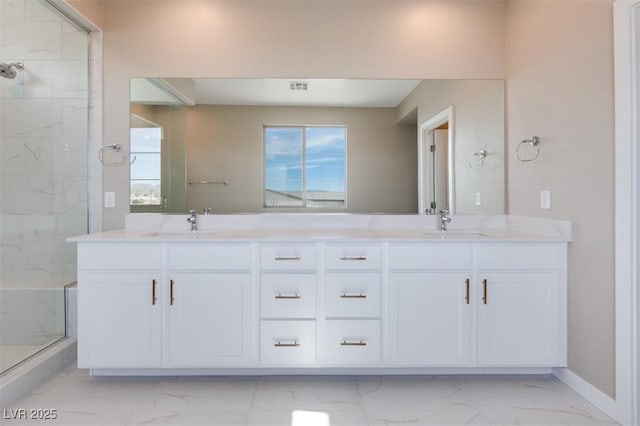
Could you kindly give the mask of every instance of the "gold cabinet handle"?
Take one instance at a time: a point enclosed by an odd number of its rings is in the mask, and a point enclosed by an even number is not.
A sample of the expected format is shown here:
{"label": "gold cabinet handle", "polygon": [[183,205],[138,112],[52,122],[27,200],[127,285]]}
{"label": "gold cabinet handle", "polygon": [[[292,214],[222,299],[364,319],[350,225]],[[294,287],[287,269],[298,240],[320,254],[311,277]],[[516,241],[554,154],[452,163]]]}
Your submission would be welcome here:
{"label": "gold cabinet handle", "polygon": [[291,343],[283,343],[279,341],[276,341],[278,342],[274,344],[274,347],[296,347],[300,346],[300,343],[297,341],[295,340]]}
{"label": "gold cabinet handle", "polygon": [[301,257],[299,256],[278,256],[274,258],[274,260],[279,261],[296,261],[301,260]]}
{"label": "gold cabinet handle", "polygon": [[367,259],[367,257],[363,256],[344,256],[339,259],[342,261],[366,261]]}
{"label": "gold cabinet handle", "polygon": [[170,303],[171,307],[173,305],[175,300],[174,293],[174,280],[170,280]]}
{"label": "gold cabinet handle", "polygon": [[157,300],[156,293],[156,289],[157,283],[156,279],[152,279],[152,305],[155,305]]}
{"label": "gold cabinet handle", "polygon": [[470,280],[468,277],[465,281],[466,287],[466,293],[465,300],[466,304],[470,304]]}
{"label": "gold cabinet handle", "polygon": [[350,341],[344,340],[339,344],[342,346],[366,346],[367,344],[366,342],[361,340],[359,341]]}
{"label": "gold cabinet handle", "polygon": [[483,279],[482,281],[483,285],[483,297],[482,299],[484,304],[486,305],[488,300],[487,295],[487,279]]}
{"label": "gold cabinet handle", "polygon": [[349,299],[362,299],[367,297],[366,294],[361,294],[363,293],[357,294],[350,294],[344,293],[339,297]]}

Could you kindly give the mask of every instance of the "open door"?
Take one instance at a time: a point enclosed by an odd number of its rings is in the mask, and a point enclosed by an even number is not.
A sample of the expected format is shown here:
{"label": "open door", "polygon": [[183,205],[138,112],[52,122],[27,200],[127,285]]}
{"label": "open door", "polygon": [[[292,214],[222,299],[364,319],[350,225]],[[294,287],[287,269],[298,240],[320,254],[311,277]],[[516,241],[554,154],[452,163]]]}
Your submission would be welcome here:
{"label": "open door", "polygon": [[435,214],[444,209],[449,210],[452,214],[455,210],[453,156],[453,143],[454,139],[453,130],[453,105],[430,119],[420,127],[418,152],[419,160],[418,168],[419,214]]}

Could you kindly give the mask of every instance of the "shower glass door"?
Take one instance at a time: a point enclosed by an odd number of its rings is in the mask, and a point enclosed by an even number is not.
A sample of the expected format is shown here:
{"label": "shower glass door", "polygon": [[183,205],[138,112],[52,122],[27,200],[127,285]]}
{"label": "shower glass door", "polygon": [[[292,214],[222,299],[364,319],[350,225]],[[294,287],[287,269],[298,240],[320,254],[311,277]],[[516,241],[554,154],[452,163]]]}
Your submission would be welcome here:
{"label": "shower glass door", "polygon": [[2,70],[13,69],[15,73],[0,72],[0,369],[2,373],[65,336],[65,288],[76,281],[76,259],[75,244],[66,243],[66,237],[88,233],[88,177],[89,33],[43,0],[23,0],[19,1],[0,1],[0,62]]}

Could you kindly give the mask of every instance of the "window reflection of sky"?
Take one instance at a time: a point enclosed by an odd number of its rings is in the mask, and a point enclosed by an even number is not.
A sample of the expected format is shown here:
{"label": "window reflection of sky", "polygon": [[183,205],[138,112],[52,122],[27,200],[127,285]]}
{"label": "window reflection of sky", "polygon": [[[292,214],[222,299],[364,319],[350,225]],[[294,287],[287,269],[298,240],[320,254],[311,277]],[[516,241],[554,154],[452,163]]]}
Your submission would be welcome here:
{"label": "window reflection of sky", "polygon": [[[306,127],[306,148],[305,157],[307,191],[338,192],[345,192],[345,127]],[[265,176],[267,189],[285,192],[297,192],[302,190],[302,165],[303,133],[301,128],[286,128],[268,127],[265,131],[265,161],[266,171]]]}
{"label": "window reflection of sky", "polygon": [[130,171],[132,180],[141,179],[160,179],[161,175],[161,144],[162,128],[146,127],[144,128],[131,128],[130,148],[131,156],[136,158],[135,162],[131,164]]}

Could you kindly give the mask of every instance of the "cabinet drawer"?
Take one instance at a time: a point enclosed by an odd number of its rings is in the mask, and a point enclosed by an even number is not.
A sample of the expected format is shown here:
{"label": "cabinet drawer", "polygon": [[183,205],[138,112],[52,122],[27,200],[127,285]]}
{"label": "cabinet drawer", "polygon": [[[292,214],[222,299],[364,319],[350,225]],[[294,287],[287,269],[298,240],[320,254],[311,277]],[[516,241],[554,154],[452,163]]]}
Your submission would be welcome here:
{"label": "cabinet drawer", "polygon": [[478,269],[503,270],[529,270],[533,269],[552,270],[556,270],[560,269],[563,257],[562,252],[564,246],[559,244],[549,245],[514,245],[507,244],[503,245],[496,245],[480,246],[478,252]]}
{"label": "cabinet drawer", "polygon": [[470,269],[472,266],[472,245],[444,244],[435,243],[437,244],[392,244],[389,248],[389,269],[412,269],[435,270],[451,270]]}
{"label": "cabinet drawer", "polygon": [[260,328],[260,360],[262,364],[290,366],[293,365],[304,365],[315,364],[316,360],[316,325],[315,321],[262,321]]}
{"label": "cabinet drawer", "polygon": [[376,273],[327,273],[325,276],[325,317],[378,317],[380,314],[380,274]]}
{"label": "cabinet drawer", "polygon": [[380,322],[376,320],[329,320],[325,322],[324,357],[325,364],[338,364],[342,365],[347,364],[351,365],[356,364],[374,364],[380,362]]}
{"label": "cabinet drawer", "polygon": [[188,270],[192,269],[209,270],[247,270],[251,268],[251,247],[247,244],[170,244],[168,247],[168,268],[174,270]]}
{"label": "cabinet drawer", "polygon": [[80,269],[128,270],[154,270],[162,268],[162,246],[159,244],[147,244],[127,243],[125,244],[79,244],[78,251],[78,264]]}
{"label": "cabinet drawer", "polygon": [[316,250],[315,245],[281,244],[274,244],[272,245],[263,245],[261,248],[261,269],[291,270],[315,269],[316,265]]}
{"label": "cabinet drawer", "polygon": [[311,274],[262,274],[261,279],[261,316],[264,318],[314,318],[316,314],[316,276]]}
{"label": "cabinet drawer", "polygon": [[364,245],[360,244],[354,245],[340,244],[332,245],[326,245],[325,252],[325,263],[326,269],[356,270],[369,269],[379,269],[381,266],[381,253],[380,246],[376,244],[368,244]]}

